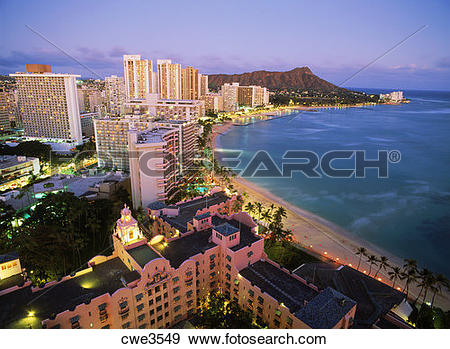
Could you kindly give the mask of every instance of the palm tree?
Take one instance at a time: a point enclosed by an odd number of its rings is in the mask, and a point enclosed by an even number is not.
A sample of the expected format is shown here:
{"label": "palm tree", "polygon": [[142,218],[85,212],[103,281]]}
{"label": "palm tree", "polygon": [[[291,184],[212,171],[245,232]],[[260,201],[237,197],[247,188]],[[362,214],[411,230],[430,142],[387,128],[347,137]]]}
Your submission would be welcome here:
{"label": "palm tree", "polygon": [[370,276],[373,264],[375,266],[377,266],[377,264],[376,264],[378,261],[377,257],[375,255],[371,255],[367,257],[367,261],[370,265],[369,271],[368,275]]}
{"label": "palm tree", "polygon": [[436,278],[434,274],[430,273],[425,277],[424,281],[423,279],[424,286],[424,290],[425,290],[421,307],[422,309],[423,304],[426,303],[426,299],[428,291],[431,289],[436,288],[435,286],[435,282]]}
{"label": "palm tree", "polygon": [[417,271],[417,261],[412,259],[404,259],[405,265],[404,263],[403,267],[405,271],[409,270],[413,270]]}
{"label": "palm tree", "polygon": [[255,212],[255,205],[253,203],[249,202],[245,205],[244,209],[249,213],[252,214]]}
{"label": "palm tree", "polygon": [[435,276],[435,284],[433,288],[432,287],[433,293],[433,295],[431,303],[431,308],[433,309],[435,298],[437,294],[441,293],[442,289],[442,287],[447,287],[449,286],[449,282],[444,275],[440,274],[439,274]]}
{"label": "palm tree", "polygon": [[420,287],[420,291],[414,303],[418,303],[417,302],[422,294],[422,293],[427,285],[427,280],[431,274],[431,272],[427,269],[426,268],[420,271],[419,270],[418,281],[419,279],[418,287]]}
{"label": "palm tree", "polygon": [[376,278],[379,273],[381,270],[382,269],[386,270],[386,266],[387,267],[389,266],[388,262],[388,258],[384,256],[381,256],[379,260],[379,268],[376,273],[374,277]]}
{"label": "palm tree", "polygon": [[275,208],[275,205],[272,203],[269,208],[268,210],[270,214],[272,214]]}
{"label": "palm tree", "polygon": [[392,288],[395,288],[395,284],[397,279],[401,277],[402,273],[401,274],[401,269],[398,267],[392,267],[390,272],[388,272],[390,280],[394,281],[393,282]]}
{"label": "palm tree", "polygon": [[356,251],[356,255],[359,255],[359,260],[357,270],[359,270],[362,257],[365,256],[366,256],[367,252],[366,248],[362,247],[359,247]]}
{"label": "palm tree", "polygon": [[413,282],[417,280],[417,273],[416,269],[408,269],[408,270],[403,272],[401,277],[402,281],[404,279],[406,279],[405,287],[404,288],[402,291],[404,293],[406,289],[406,299],[408,299],[409,291],[409,285]]}
{"label": "palm tree", "polygon": [[255,210],[258,215],[258,219],[260,220],[261,219],[261,215],[263,211],[263,206],[261,202],[256,202],[255,205]]}
{"label": "palm tree", "polygon": [[271,214],[269,209],[267,210],[266,210],[262,213],[261,218],[268,223],[270,223],[272,218]]}

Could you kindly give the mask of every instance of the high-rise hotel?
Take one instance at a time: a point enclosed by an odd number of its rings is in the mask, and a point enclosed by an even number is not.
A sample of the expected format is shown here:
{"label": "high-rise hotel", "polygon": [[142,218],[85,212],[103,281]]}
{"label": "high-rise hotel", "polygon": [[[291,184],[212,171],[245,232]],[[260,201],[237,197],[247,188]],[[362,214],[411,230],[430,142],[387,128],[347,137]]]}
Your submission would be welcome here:
{"label": "high-rise hotel", "polygon": [[105,78],[105,92],[107,107],[107,113],[114,116],[118,116],[123,114],[125,106],[126,95],[125,92],[125,84],[123,78],[114,75]]}
{"label": "high-rise hotel", "polygon": [[77,143],[82,142],[82,134],[77,94],[76,83],[76,79],[80,75],[66,74],[56,74],[50,72],[50,65],[27,65],[27,73],[9,74],[16,79],[18,94],[18,108],[23,125],[25,135],[29,137]]}
{"label": "high-rise hotel", "polygon": [[189,100],[195,100],[199,99],[200,93],[200,74],[198,73],[198,69],[188,66],[182,70],[182,99]]}
{"label": "high-rise hotel", "polygon": [[123,58],[124,67],[125,87],[126,95],[127,99],[138,99],[145,98],[148,93],[156,93],[156,87],[154,83],[153,64],[151,60],[141,59],[141,55],[124,55]]}

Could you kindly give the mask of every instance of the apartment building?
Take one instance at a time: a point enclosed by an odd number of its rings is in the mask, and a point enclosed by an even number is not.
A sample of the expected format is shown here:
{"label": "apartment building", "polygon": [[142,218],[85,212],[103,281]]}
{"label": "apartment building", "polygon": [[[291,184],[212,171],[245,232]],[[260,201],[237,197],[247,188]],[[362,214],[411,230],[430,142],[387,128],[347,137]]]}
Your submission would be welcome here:
{"label": "apartment building", "polygon": [[157,93],[153,73],[153,64],[151,60],[141,59],[141,55],[123,55],[124,70],[125,92],[127,100],[135,98],[145,98],[148,93]]}
{"label": "apartment building", "polygon": [[76,79],[80,75],[64,74],[56,74],[48,72],[23,73],[9,74],[16,79],[18,95],[18,110],[24,130],[25,136],[33,138],[43,138],[53,140],[79,144],[82,140],[79,106],[77,96]]}
{"label": "apartment building", "polygon": [[208,82],[208,75],[200,74],[199,73],[200,81],[200,96],[201,96],[205,95],[209,93]]}
{"label": "apartment building", "polygon": [[11,107],[12,107],[10,103],[10,92],[4,87],[0,87],[0,132],[10,130],[11,126],[10,113]]}
{"label": "apartment building", "polygon": [[163,201],[169,199],[177,190],[177,183],[179,172],[179,144],[178,131],[173,128],[154,128],[142,131],[130,130],[128,135],[130,172],[131,188],[134,208],[145,207],[150,203],[156,201]]}
{"label": "apartment building", "polygon": [[96,112],[98,108],[104,104],[104,99],[101,92],[97,89],[93,87],[89,87],[84,85],[77,88],[77,95],[80,113]]}
{"label": "apartment building", "polygon": [[150,211],[157,220],[166,222],[167,216],[172,219],[170,225],[175,228],[179,223],[193,228],[170,239],[155,234],[149,242],[143,235],[129,208],[125,206],[117,223],[112,237],[114,249],[110,256],[96,256],[89,261],[88,268],[39,288],[32,287],[30,282],[0,291],[0,327],[5,328],[95,328],[171,328],[181,321],[191,318],[196,312],[202,298],[212,292],[220,290],[231,300],[235,300],[242,308],[252,312],[256,320],[265,323],[271,328],[347,328],[351,326],[356,310],[356,302],[329,287],[321,290],[271,261],[264,252],[264,239],[255,233],[255,224],[249,215],[243,212],[224,214],[218,213],[219,208],[231,200],[222,192],[216,190],[209,195],[167,207],[161,204]]}
{"label": "apartment building", "polygon": [[169,99],[171,100],[182,99],[182,79],[181,64],[172,63],[171,60],[164,59],[162,60],[157,60],[158,91],[161,99]]}
{"label": "apartment building", "polygon": [[187,100],[198,100],[200,96],[200,78],[201,74],[198,73],[198,69],[188,66],[182,70],[182,99]]}
{"label": "apartment building", "polygon": [[114,116],[118,116],[123,115],[125,107],[126,96],[125,89],[125,82],[123,78],[113,75],[105,78],[105,91],[106,107],[106,111],[109,115]]}
{"label": "apartment building", "polygon": [[223,97],[221,94],[215,93],[207,93],[209,94],[202,95],[201,98],[204,101],[205,105],[205,111],[207,111],[217,113],[224,110],[223,103]]}

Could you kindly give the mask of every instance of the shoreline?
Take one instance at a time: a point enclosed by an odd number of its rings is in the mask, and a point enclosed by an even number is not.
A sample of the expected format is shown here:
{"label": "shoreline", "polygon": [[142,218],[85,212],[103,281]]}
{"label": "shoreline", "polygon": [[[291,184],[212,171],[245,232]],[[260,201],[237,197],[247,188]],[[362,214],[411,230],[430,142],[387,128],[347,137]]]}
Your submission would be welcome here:
{"label": "shoreline", "polygon": [[[248,196],[247,201],[263,203],[264,207],[273,203],[278,206],[283,206],[288,212],[285,224],[286,228],[292,229],[297,243],[313,252],[336,262],[348,265],[356,269],[359,259],[355,252],[356,248],[361,247],[367,248],[367,255],[386,256],[389,260],[389,265],[402,268],[405,260],[372,243],[323,218],[296,205],[289,203],[266,189],[241,177],[230,178],[233,185],[238,192],[246,192]],[[214,126],[211,142],[214,152],[221,147],[220,140],[217,136],[226,134],[234,126],[232,120],[219,126]],[[450,295],[444,288],[441,295],[436,295],[435,305],[441,307],[445,310],[450,309]],[[392,281],[389,279],[388,270],[381,270],[376,278],[392,287]],[[415,299],[420,291],[415,285],[410,285],[410,298]],[[363,257],[359,270],[369,272],[370,266]],[[403,289],[404,285],[403,281],[396,281],[396,289]],[[378,268],[373,266],[370,275],[374,276]]]}

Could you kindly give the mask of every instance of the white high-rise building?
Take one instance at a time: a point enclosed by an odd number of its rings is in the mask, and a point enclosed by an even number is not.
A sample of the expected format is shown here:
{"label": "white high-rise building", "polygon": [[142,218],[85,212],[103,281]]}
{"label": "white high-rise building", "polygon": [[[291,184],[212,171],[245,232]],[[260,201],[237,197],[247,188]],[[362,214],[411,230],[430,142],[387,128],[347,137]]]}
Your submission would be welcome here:
{"label": "white high-rise building", "polygon": [[181,69],[181,65],[179,64],[172,63],[171,60],[157,60],[158,84],[158,91],[160,95],[161,99],[182,99]]}
{"label": "white high-rise building", "polygon": [[80,75],[66,74],[56,74],[48,72],[37,72],[33,73],[18,73],[9,75],[16,79],[18,94],[18,109],[23,125],[25,135],[29,137],[79,143],[82,141],[82,134],[76,84],[76,79]]}
{"label": "white high-rise building", "polygon": [[151,93],[155,93],[154,87],[153,68],[153,64],[151,60],[143,60],[140,55],[124,55],[123,58],[124,64],[125,90],[127,99],[140,98],[145,98],[146,94]]}

